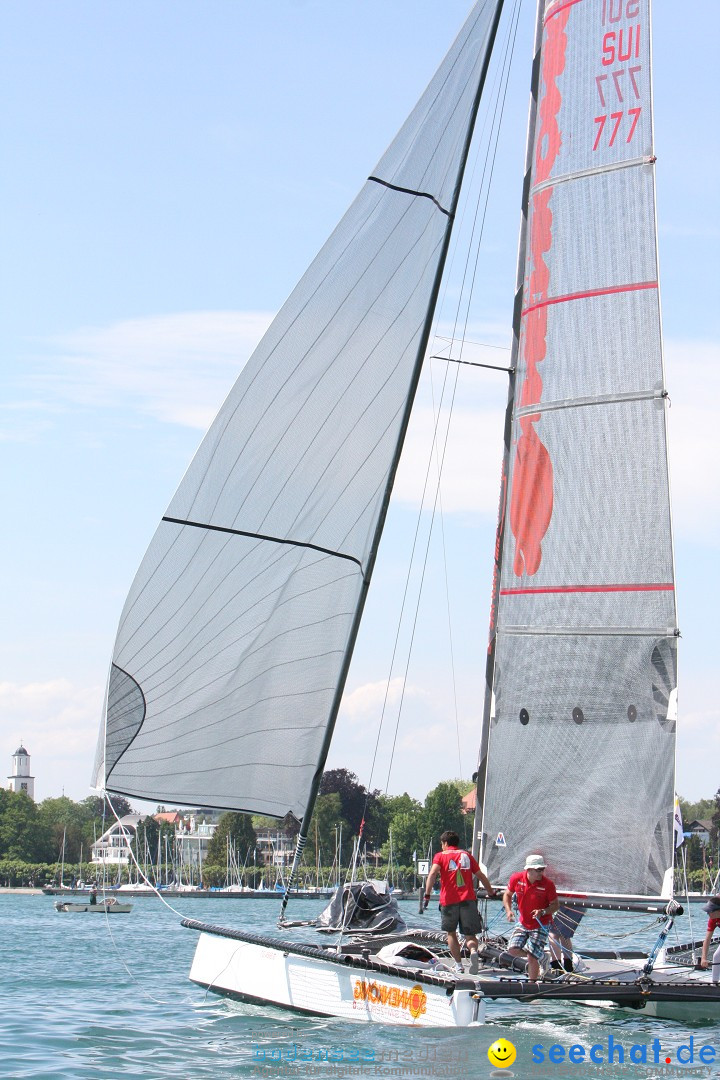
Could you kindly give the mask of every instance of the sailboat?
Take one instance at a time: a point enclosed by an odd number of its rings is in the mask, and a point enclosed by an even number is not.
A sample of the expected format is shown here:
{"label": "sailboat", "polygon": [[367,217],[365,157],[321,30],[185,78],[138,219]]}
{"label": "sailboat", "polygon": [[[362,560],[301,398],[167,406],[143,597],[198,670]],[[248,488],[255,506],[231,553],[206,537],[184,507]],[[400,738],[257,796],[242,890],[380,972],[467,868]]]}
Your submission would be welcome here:
{"label": "sailboat", "polygon": [[[488,963],[476,976],[458,977],[442,962],[442,935],[430,933],[326,946],[291,940],[285,919],[339,709],[430,333],[477,115],[499,26],[503,0],[479,0],[414,110],[281,310],[230,392],[157,529],[124,605],[112,660],[95,773],[96,787],[126,796],[299,819],[302,826],[274,937],[184,920],[200,933],[190,978],[213,992],[316,1014],[417,1026],[465,1026],[484,1020],[488,999],[539,997],[606,1001],[660,1011],[668,1003],[716,1010],[720,989],[690,970],[664,972],[656,951],[636,962],[596,959],[585,978],[537,983]],[[665,911],[672,894],[677,625],[666,445],[666,409],[658,293],[651,105],[649,0],[540,0],[538,7],[487,671],[487,689],[478,763],[475,850],[494,881],[504,881],[529,852],[541,852],[562,893],[578,904]]]}

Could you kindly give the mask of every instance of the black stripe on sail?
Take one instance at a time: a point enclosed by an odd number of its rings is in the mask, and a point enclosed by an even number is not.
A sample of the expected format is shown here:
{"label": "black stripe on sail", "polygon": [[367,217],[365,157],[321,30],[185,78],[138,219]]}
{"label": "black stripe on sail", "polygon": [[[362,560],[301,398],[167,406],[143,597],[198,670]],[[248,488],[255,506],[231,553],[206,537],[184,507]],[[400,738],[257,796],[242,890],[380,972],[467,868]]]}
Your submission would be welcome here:
{"label": "black stripe on sail", "polygon": [[392,190],[431,200],[441,212],[451,219],[454,219],[454,213],[443,207],[432,194],[404,187],[390,183],[375,176],[369,176],[368,180],[379,184]]}
{"label": "black stripe on sail", "polygon": [[284,545],[295,546],[310,549],[353,562],[363,570],[360,560],[351,555],[309,543],[247,531],[171,517],[163,516],[162,520],[170,523],[204,529],[210,531],[217,531],[232,535],[238,535]]}

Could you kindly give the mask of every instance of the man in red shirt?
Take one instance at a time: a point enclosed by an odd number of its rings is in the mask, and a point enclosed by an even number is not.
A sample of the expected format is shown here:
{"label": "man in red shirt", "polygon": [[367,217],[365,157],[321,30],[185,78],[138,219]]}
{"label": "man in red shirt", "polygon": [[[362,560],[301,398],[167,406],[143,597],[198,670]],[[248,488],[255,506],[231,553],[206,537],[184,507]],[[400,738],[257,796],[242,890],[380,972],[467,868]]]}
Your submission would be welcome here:
{"label": "man in red shirt", "polygon": [[512,932],[508,944],[508,951],[514,956],[527,956],[527,971],[529,980],[538,981],[540,974],[539,961],[542,957],[548,940],[550,924],[559,907],[555,885],[551,880],[544,877],[545,861],[542,855],[527,856],[524,872],[512,874],[503,896],[503,903],[508,921],[515,922],[515,915],[512,909],[512,896],[516,898],[519,920]]}
{"label": "man in red shirt", "polygon": [[[698,964],[699,969],[707,969],[709,965],[708,962],[708,954],[714,931],[720,928],[720,895],[711,897],[708,903],[704,906],[704,910],[709,916],[705,938],[703,942],[701,958]],[[715,962],[715,955],[713,958],[713,965]]]}
{"label": "man in red shirt", "polygon": [[425,887],[424,908],[427,908],[435,881],[440,877],[441,889],[440,893],[441,927],[446,931],[448,945],[455,964],[455,972],[462,975],[461,950],[457,934],[458,924],[470,951],[470,974],[476,974],[478,970],[477,934],[482,925],[477,906],[476,891],[476,878],[481,882],[489,897],[495,895],[491,884],[480,868],[472,854],[459,848],[459,837],[454,831],[445,831],[440,837],[442,850],[436,854]]}

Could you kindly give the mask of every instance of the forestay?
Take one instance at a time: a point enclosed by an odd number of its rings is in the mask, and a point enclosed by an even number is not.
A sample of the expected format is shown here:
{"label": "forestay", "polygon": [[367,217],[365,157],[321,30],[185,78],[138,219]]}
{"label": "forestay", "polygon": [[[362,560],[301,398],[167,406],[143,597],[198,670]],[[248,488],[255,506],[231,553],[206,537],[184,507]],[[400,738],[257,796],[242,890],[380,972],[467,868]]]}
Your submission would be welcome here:
{"label": "forestay", "polygon": [[357,198],[282,309],[242,373],[203,442],[156,533],[133,584],[121,618],[110,675],[96,778],[97,785],[133,797],[244,810],[277,816],[303,816],[335,716],[423,355],[480,87],[502,0],[478,3],[434,79]]}
{"label": "forestay", "polygon": [[489,756],[481,761],[482,853],[493,881],[505,881],[530,852],[541,852],[558,887],[585,892],[656,895],[670,887],[676,695],[676,612],[666,447],[666,414],[658,291],[651,108],[649,3],[645,0],[553,0],[541,14],[539,84],[531,115],[529,154],[531,168],[520,257],[516,391],[504,478],[508,487],[500,512],[501,565],[495,589],[490,648],[494,653],[494,680],[488,702]]}

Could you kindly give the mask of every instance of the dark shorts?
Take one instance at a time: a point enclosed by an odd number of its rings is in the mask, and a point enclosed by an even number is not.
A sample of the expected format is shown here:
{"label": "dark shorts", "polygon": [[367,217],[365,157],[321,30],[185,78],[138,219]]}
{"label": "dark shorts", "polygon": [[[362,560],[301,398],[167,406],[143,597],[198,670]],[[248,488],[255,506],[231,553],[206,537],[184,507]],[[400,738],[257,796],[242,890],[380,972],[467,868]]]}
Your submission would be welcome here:
{"label": "dark shorts", "polygon": [[441,906],[441,928],[447,932],[456,931],[459,925],[461,933],[466,936],[475,936],[482,928],[482,920],[475,900],[470,900],[446,906]]}

